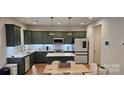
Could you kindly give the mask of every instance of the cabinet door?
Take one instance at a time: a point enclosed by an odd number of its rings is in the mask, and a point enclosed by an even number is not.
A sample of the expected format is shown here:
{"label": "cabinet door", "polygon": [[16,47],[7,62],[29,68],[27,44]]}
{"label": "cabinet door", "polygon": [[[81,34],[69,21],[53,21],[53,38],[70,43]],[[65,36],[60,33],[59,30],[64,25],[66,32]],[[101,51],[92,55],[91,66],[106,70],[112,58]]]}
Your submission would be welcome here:
{"label": "cabinet door", "polygon": [[14,26],[14,41],[16,46],[18,46],[18,31],[16,26]]}
{"label": "cabinet door", "polygon": [[20,31],[20,27],[16,26],[14,26],[15,31],[14,31],[16,35],[15,38],[15,43],[17,46],[21,45],[21,40]]}
{"label": "cabinet door", "polygon": [[43,42],[43,44],[52,44],[53,42],[53,37],[54,36],[50,35],[50,31],[46,31],[48,32],[42,32]]}
{"label": "cabinet door", "polygon": [[63,32],[61,31],[55,31],[53,37],[56,38],[63,38]]}
{"label": "cabinet door", "polygon": [[11,64],[15,64],[16,63],[18,67],[17,66],[18,70],[18,75],[22,75],[25,74],[25,65],[24,58],[7,58],[7,63]]}
{"label": "cabinet door", "polygon": [[72,44],[73,42],[72,43],[73,39],[71,32],[69,33],[71,34],[67,34],[70,32],[64,32],[64,36],[63,34],[64,38],[64,43],[67,44]]}
{"label": "cabinet door", "polygon": [[7,46],[16,46],[21,44],[20,31],[20,27],[16,26],[13,24],[5,24],[6,32],[6,36]]}
{"label": "cabinet door", "polygon": [[34,56],[35,60],[34,58],[35,62],[36,63],[46,63],[46,56],[47,52],[35,52],[35,58]]}
{"label": "cabinet door", "polygon": [[9,24],[5,24],[6,34],[6,45],[9,46],[14,46],[15,42],[14,41],[14,26],[13,26]]}
{"label": "cabinet door", "polygon": [[73,38],[86,38],[86,31],[75,31],[77,32],[73,32]]}
{"label": "cabinet door", "polygon": [[42,44],[42,32],[38,31],[32,31],[31,34],[31,40],[32,44]]}
{"label": "cabinet door", "polygon": [[25,29],[24,34],[24,44],[31,44],[31,31],[26,31]]}
{"label": "cabinet door", "polygon": [[21,75],[25,74],[25,63],[23,58],[22,62],[18,63],[18,74]]}

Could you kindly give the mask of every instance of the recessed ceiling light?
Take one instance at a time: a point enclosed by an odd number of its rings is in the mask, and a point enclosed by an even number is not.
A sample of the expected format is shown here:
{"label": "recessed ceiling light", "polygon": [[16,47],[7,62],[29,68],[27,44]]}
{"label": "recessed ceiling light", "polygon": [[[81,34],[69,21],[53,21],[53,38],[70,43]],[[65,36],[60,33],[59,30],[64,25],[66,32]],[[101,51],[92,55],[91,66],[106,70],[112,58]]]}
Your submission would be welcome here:
{"label": "recessed ceiling light", "polygon": [[60,25],[62,23],[58,22],[57,24]]}
{"label": "recessed ceiling light", "polygon": [[92,19],[94,17],[89,17],[89,19]]}
{"label": "recessed ceiling light", "polygon": [[36,24],[38,22],[33,22],[33,24]]}
{"label": "recessed ceiling light", "polygon": [[80,23],[82,25],[85,23],[82,23],[84,22]]}
{"label": "recessed ceiling light", "polygon": [[32,23],[34,24],[37,24],[38,20],[36,20]]}

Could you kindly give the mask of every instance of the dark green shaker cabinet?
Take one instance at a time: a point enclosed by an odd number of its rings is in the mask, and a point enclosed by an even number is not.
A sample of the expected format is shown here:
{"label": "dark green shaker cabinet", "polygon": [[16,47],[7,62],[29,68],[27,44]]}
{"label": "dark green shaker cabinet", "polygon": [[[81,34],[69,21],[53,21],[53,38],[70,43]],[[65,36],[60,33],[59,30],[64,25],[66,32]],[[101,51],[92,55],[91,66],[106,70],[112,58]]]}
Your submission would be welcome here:
{"label": "dark green shaker cabinet", "polygon": [[31,31],[27,30],[24,30],[24,44],[31,44]]}
{"label": "dark green shaker cabinet", "polygon": [[54,36],[50,35],[50,31],[44,31],[43,33],[42,31],[43,44],[52,44],[53,42],[53,37]]}
{"label": "dark green shaker cabinet", "polygon": [[5,24],[6,36],[6,42],[7,46],[17,46],[21,45],[21,40],[20,31],[20,27],[13,24]]}
{"label": "dark green shaker cabinet", "polygon": [[32,31],[31,34],[31,43],[34,44],[42,44],[42,32],[40,31]]}
{"label": "dark green shaker cabinet", "polygon": [[86,31],[75,31],[77,32],[73,32],[73,38],[86,38]]}
{"label": "dark green shaker cabinet", "polygon": [[47,63],[46,60],[46,56],[48,52],[44,52],[38,51],[36,53],[35,51],[34,57],[35,63],[33,64],[38,63]]}
{"label": "dark green shaker cabinet", "polygon": [[24,58],[7,58],[7,63],[12,64],[16,63],[17,65],[18,70],[17,74],[20,75],[26,74],[25,73],[25,62]]}
{"label": "dark green shaker cabinet", "polygon": [[64,36],[63,34],[64,40],[64,44],[72,44],[73,42],[72,32],[64,32]]}
{"label": "dark green shaker cabinet", "polygon": [[86,38],[86,31],[30,31],[26,30],[28,31],[24,31],[24,40],[25,44],[53,44],[53,38],[63,38],[64,40],[64,44],[73,44],[74,43],[74,39],[77,38]]}
{"label": "dark green shaker cabinet", "polygon": [[63,31],[56,31],[52,32],[54,33],[53,37],[56,38],[63,38],[63,33],[64,35]]}

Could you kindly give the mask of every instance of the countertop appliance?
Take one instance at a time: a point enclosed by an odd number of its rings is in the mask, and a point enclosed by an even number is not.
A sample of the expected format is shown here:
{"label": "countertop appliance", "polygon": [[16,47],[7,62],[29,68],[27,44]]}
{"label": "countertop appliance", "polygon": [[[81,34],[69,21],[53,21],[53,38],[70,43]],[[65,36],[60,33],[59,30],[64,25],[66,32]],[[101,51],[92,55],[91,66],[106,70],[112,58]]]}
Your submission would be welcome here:
{"label": "countertop appliance", "polygon": [[76,63],[88,63],[88,40],[86,39],[80,38],[76,38],[74,42],[75,50],[75,58],[74,58]]}

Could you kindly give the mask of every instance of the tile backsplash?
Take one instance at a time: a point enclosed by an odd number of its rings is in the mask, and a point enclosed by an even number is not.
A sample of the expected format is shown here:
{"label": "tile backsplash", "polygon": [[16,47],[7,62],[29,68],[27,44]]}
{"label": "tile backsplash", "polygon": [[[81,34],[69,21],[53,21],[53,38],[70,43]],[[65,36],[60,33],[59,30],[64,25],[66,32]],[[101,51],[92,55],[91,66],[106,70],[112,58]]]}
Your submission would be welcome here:
{"label": "tile backsplash", "polygon": [[28,51],[30,50],[39,51],[53,51],[57,50],[68,51],[73,51],[73,44],[34,44],[30,45],[25,45],[25,50],[29,50]]}
{"label": "tile backsplash", "polygon": [[18,47],[7,47],[7,56],[16,54],[17,53],[21,52],[21,46],[16,46]]}
{"label": "tile backsplash", "polygon": [[7,56],[10,56],[21,52],[28,51],[55,51],[59,50],[64,51],[73,51],[74,49],[74,45],[72,44],[31,44],[29,45],[20,46],[14,47],[7,47]]}

